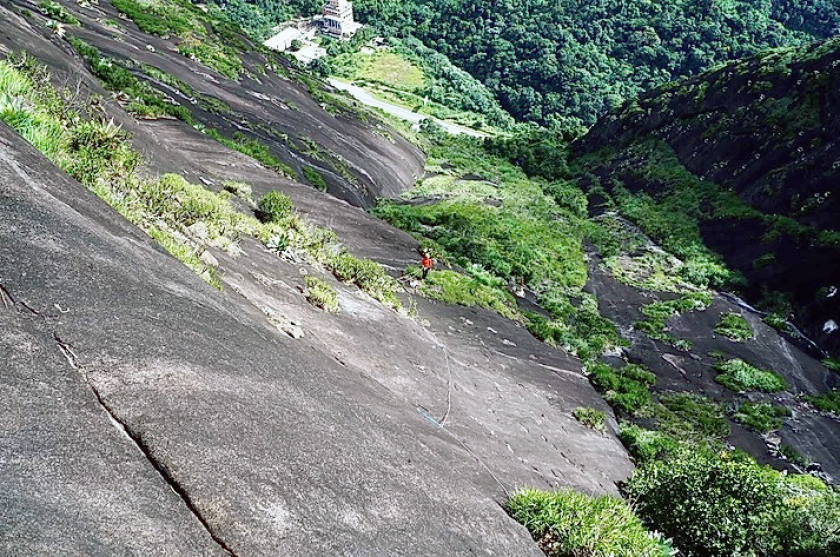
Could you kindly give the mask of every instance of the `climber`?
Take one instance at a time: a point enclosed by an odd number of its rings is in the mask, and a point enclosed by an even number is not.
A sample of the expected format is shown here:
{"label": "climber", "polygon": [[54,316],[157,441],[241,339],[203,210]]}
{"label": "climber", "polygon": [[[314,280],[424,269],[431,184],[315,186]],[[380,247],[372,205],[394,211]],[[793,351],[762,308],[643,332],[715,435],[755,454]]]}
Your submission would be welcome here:
{"label": "climber", "polygon": [[424,251],[421,259],[422,273],[422,278],[425,279],[433,265],[433,261],[428,251]]}

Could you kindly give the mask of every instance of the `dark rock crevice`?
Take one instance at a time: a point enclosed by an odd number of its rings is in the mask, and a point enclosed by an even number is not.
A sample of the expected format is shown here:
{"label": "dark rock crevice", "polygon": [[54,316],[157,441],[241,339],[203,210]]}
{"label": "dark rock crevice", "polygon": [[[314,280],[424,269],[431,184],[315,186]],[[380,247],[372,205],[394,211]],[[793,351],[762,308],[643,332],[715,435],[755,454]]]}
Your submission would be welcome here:
{"label": "dark rock crevice", "polygon": [[[198,510],[184,486],[177,482],[164,464],[157,460],[140,432],[135,431],[122,421],[114,411],[104,400],[97,388],[88,379],[85,368],[78,363],[79,358],[73,349],[73,344],[62,339],[56,331],[49,330],[59,350],[67,361],[69,366],[79,372],[84,383],[94,395],[99,405],[114,425],[119,427],[128,439],[130,439],[143,456],[174,493],[179,496],[187,508],[211,538],[225,554],[231,557],[237,557],[236,553],[215,533],[208,522]],[[14,298],[6,288],[0,285],[0,301],[5,309],[12,309],[16,304]],[[24,309],[40,317],[46,325],[46,318],[35,310],[24,303],[20,302]]]}

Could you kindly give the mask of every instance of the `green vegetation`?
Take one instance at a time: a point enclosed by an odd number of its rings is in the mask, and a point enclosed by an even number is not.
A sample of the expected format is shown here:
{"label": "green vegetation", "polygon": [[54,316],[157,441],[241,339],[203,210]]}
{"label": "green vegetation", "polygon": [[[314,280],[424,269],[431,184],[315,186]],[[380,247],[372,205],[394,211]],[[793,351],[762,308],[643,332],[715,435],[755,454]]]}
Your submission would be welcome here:
{"label": "green vegetation", "polygon": [[542,550],[550,557],[666,557],[672,554],[671,548],[658,537],[648,532],[624,501],[610,496],[592,497],[569,490],[549,492],[533,489],[521,489],[511,496],[505,506],[508,513],[527,528]]}
{"label": "green vegetation", "polygon": [[41,0],[38,4],[39,10],[46,16],[54,20],[71,25],[79,25],[79,20],[69,12],[59,3],[53,0]]}
{"label": "green vegetation", "polygon": [[785,407],[768,403],[759,403],[743,402],[738,408],[732,416],[735,421],[751,428],[761,433],[766,433],[777,430],[784,424],[784,418],[791,416],[790,410]]}
{"label": "green vegetation", "polygon": [[724,438],[730,434],[730,426],[727,420],[724,406],[699,393],[681,392],[661,393],[659,397],[659,403],[649,412],[655,420],[659,430],[668,434],[674,438],[685,441],[712,441]]}
{"label": "green vegetation", "polygon": [[827,368],[833,371],[840,372],[840,359],[831,358],[827,358],[822,361],[823,365]]}
{"label": "green vegetation", "polygon": [[719,362],[715,365],[715,369],[720,373],[714,380],[733,391],[749,391],[754,390],[773,393],[786,390],[788,386],[783,377],[771,371],[765,371],[754,367],[737,358]]}
{"label": "green vegetation", "polygon": [[647,429],[635,424],[624,423],[620,425],[618,436],[638,465],[659,459],[664,459],[678,452],[681,448],[681,444],[670,435],[663,432]]}
{"label": "green vegetation", "polygon": [[491,93],[470,75],[454,66],[446,57],[426,47],[418,39],[410,38],[403,40],[391,38],[388,46],[375,49],[344,48],[340,50],[330,46],[329,65],[335,75],[367,88],[383,99],[415,111],[476,129],[489,128],[509,129],[513,124],[513,120],[499,105]]}
{"label": "green vegetation", "polygon": [[686,556],[760,556],[764,557],[829,556],[840,546],[840,494],[818,480],[796,476],[785,476],[768,468],[761,467],[747,456],[698,450],[685,450],[669,458],[649,462],[636,471],[624,489],[640,517],[673,540],[675,546]]}
{"label": "green vegetation", "polygon": [[799,466],[805,466],[809,463],[807,459],[798,451],[793,447],[786,444],[782,444],[779,448],[779,452],[780,456],[795,464]]}
{"label": "green vegetation", "polygon": [[[446,270],[430,271],[426,279],[420,283],[419,288],[420,292],[430,298],[439,300],[446,303],[467,306],[477,306],[493,310],[503,316],[516,321],[521,321],[523,318],[517,307],[512,295],[501,289],[486,284],[475,278],[451,271]],[[419,269],[414,268],[413,273],[419,276]],[[411,268],[407,272],[412,273]]]}
{"label": "green vegetation", "polygon": [[[563,127],[594,123],[598,116],[644,90],[682,76],[695,74],[722,62],[741,58],[770,47],[796,45],[834,34],[840,23],[837,5],[829,0],[806,0],[802,2],[758,3],[747,0],[712,2],[701,0],[670,0],[658,2],[608,0],[596,3],[577,0],[563,0],[546,4],[531,0],[512,3],[429,0],[356,0],[355,9],[358,17],[384,36],[416,37],[480,80],[495,94],[505,109],[518,119]],[[820,26],[809,25],[813,18],[820,18]]]}
{"label": "green vegetation", "polygon": [[292,214],[293,206],[291,199],[284,193],[277,191],[270,191],[261,197],[257,205],[257,215],[262,222],[268,222],[279,223],[286,219]]}
{"label": "green vegetation", "polygon": [[276,158],[270,151],[267,146],[255,139],[250,138],[241,132],[235,132],[232,139],[225,137],[215,129],[209,128],[204,130],[207,135],[222,144],[253,158],[259,162],[264,166],[273,170],[286,177],[295,178],[296,174],[292,167]]}
{"label": "green vegetation", "polygon": [[260,42],[270,37],[275,26],[299,16],[312,16],[319,12],[324,3],[319,0],[260,0],[252,2],[245,0],[211,0],[210,5],[224,9],[224,15],[232,22],[238,25],[251,36]]}
{"label": "green vegetation", "polygon": [[[241,235],[256,237],[276,252],[294,251],[298,256],[314,264],[322,264],[339,278],[355,285],[389,307],[399,310],[402,306],[395,294],[400,285],[375,262],[354,257],[339,244],[331,231],[308,224],[291,210],[290,202],[277,191],[264,197],[263,214],[271,217],[264,223],[235,210],[230,202],[232,192],[213,193],[174,174],[167,174],[153,180],[141,178],[136,171],[141,157],[131,148],[129,135],[110,120],[89,120],[70,108],[67,91],[52,89],[46,69],[24,56],[9,63],[0,61],[0,117],[50,159],[154,239],[173,255],[215,287],[222,288],[215,269],[202,256],[209,247],[217,247],[235,255],[239,252],[237,242]],[[237,185],[229,187],[242,191],[247,188]],[[95,112],[95,105],[86,108]]]}
{"label": "green vegetation", "polygon": [[573,414],[577,421],[578,421],[589,428],[599,432],[604,432],[606,428],[606,417],[605,413],[590,407],[578,407],[574,410]]}
{"label": "green vegetation", "polygon": [[807,401],[821,411],[827,412],[831,412],[840,416],[840,390],[835,389],[827,393],[814,396],[808,396],[802,397]]}
{"label": "green vegetation", "polygon": [[585,202],[581,191],[567,188],[561,205],[544,190],[561,189],[563,185],[529,179],[510,163],[488,154],[479,143],[468,138],[440,137],[430,146],[426,169],[432,175],[406,194],[407,202],[384,201],[375,208],[374,214],[411,233],[432,247],[438,259],[468,269],[471,274],[482,273],[495,278],[496,289],[503,283],[534,291],[541,306],[549,312],[549,317],[529,313],[529,330],[547,342],[561,346],[585,358],[600,354],[603,350],[620,342],[613,326],[598,313],[596,300],[581,291],[587,276],[582,244],[586,228]]}
{"label": "green vegetation", "polygon": [[305,290],[305,294],[308,301],[315,306],[332,313],[338,312],[339,308],[336,290],[325,281],[311,275],[304,277]]}
{"label": "green vegetation", "polygon": [[617,369],[603,363],[591,363],[585,368],[585,372],[589,377],[591,382],[617,412],[621,412],[628,415],[634,415],[648,406],[652,400],[648,388],[655,383],[655,375],[638,365],[629,364]]}
{"label": "green vegetation", "polygon": [[327,184],[325,180],[320,173],[319,173],[313,168],[308,166],[304,166],[302,170],[304,178],[309,184],[321,191],[327,191]]}
{"label": "green vegetation", "polygon": [[97,48],[76,37],[69,37],[68,41],[82,58],[95,76],[101,80],[106,89],[113,91],[123,93],[131,99],[125,107],[128,112],[140,116],[153,118],[168,115],[178,118],[189,124],[194,124],[195,120],[187,109],[182,106],[168,102],[162,94],[147,83],[139,79],[126,67],[129,62],[122,62],[102,56]]}
{"label": "green vegetation", "polygon": [[214,6],[206,12],[186,0],[160,0],[153,2],[137,0],[113,0],[114,7],[127,16],[144,32],[165,37],[176,36],[179,40],[177,48],[180,53],[197,61],[231,79],[237,79],[243,68],[237,49],[245,50],[249,48],[239,37],[238,29],[231,24],[223,12]]}
{"label": "green vegetation", "polygon": [[679,298],[656,302],[642,307],[642,312],[647,319],[640,322],[634,323],[633,327],[638,331],[645,333],[651,338],[674,346],[679,349],[691,349],[688,341],[676,339],[667,332],[667,320],[688,311],[703,311],[711,304],[712,298],[708,292],[691,292]]}
{"label": "green vegetation", "polygon": [[726,313],[721,315],[720,321],[714,330],[715,333],[723,335],[734,341],[742,341],[753,337],[753,332],[747,321],[743,317],[738,314],[732,313]]}

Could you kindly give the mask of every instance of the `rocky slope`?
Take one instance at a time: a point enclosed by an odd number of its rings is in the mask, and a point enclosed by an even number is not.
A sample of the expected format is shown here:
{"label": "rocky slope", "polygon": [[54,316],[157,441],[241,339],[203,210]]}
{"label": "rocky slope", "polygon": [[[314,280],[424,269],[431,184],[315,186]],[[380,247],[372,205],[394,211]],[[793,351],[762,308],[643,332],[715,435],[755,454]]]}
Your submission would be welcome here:
{"label": "rocky slope", "polygon": [[840,207],[834,186],[840,176],[840,145],[839,141],[840,42],[835,39],[800,49],[779,49],[645,94],[600,121],[576,146],[576,154],[586,160],[581,165],[595,177],[583,181],[614,193],[616,186],[632,193],[646,192],[656,199],[683,196],[682,208],[688,220],[697,221],[702,240],[749,280],[746,296],[754,301],[780,293],[789,300],[797,322],[823,349],[834,355],[840,354],[840,297],[835,296],[840,279],[840,223],[837,218]]}
{"label": "rocky slope", "polygon": [[[209,248],[220,264],[224,292],[213,289],[4,126],[0,124],[0,152],[6,172],[0,181],[1,390],[7,399],[0,420],[0,552],[4,555],[377,555],[540,555],[526,531],[506,515],[500,505],[515,486],[570,486],[592,493],[612,492],[633,466],[614,433],[600,434],[575,421],[571,411],[580,404],[609,410],[581,373],[577,361],[536,341],[522,328],[488,311],[441,305],[404,292],[416,305],[418,317],[406,318],[307,263],[279,259],[255,240],[242,239],[238,257]],[[333,229],[352,251],[400,270],[417,257],[417,242],[341,200],[278,175],[175,119],[133,119],[116,101],[105,100],[105,112],[129,129],[151,175],[172,171],[217,190],[225,180],[247,181],[256,197],[272,189],[288,192],[299,211]],[[273,77],[264,102],[250,94],[259,84],[203,75],[191,85],[259,118],[270,118],[277,99],[297,98],[300,108],[283,123],[324,143],[371,183],[369,192],[385,196],[407,186],[420,161],[418,152],[379,124],[329,115],[291,82]],[[20,17],[24,4],[1,8],[0,42],[4,53],[23,49],[47,63],[55,78],[77,82],[81,94],[103,91],[62,38],[46,30],[38,16]],[[83,8],[66,4],[84,24],[76,31],[106,51],[185,67],[179,78],[212,73],[157,43],[154,54],[144,47],[156,39],[127,31],[123,41],[105,41],[90,11],[112,14],[104,3]],[[305,301],[302,275],[320,275],[338,290],[340,313],[329,315]],[[280,330],[296,324],[295,338]]]}

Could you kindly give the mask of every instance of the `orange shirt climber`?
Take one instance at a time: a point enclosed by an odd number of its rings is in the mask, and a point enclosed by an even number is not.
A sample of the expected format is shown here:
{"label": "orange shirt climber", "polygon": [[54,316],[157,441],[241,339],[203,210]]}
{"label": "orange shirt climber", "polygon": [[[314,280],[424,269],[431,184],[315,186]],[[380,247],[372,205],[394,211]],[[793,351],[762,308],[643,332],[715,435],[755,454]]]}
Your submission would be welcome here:
{"label": "orange shirt climber", "polygon": [[429,252],[424,252],[421,260],[422,272],[422,277],[424,280],[427,276],[429,271],[433,265],[433,261],[428,253]]}

